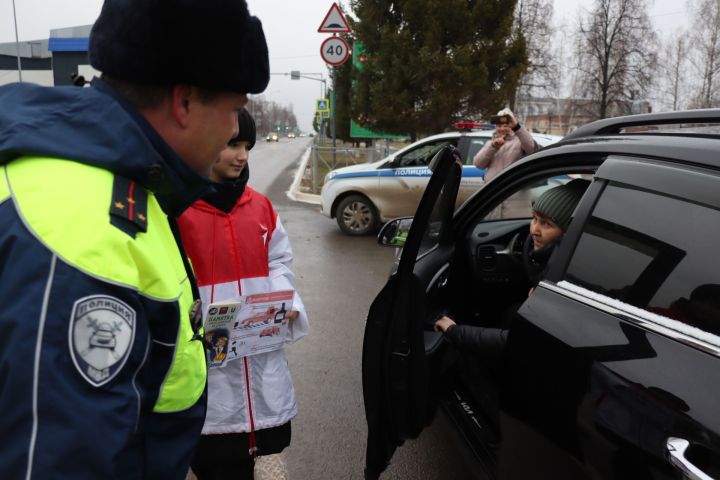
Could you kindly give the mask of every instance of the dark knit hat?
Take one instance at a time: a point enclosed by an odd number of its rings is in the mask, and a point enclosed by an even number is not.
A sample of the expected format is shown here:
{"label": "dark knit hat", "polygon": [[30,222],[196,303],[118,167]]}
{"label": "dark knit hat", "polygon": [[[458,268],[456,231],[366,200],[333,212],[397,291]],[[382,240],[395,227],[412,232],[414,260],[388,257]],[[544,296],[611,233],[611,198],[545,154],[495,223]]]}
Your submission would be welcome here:
{"label": "dark knit hat", "polygon": [[248,142],[248,150],[252,149],[256,142],[256,125],[254,120],[250,113],[244,108],[238,111],[238,122],[239,128],[238,135],[233,138],[229,141],[229,144],[235,142],[244,141]]}
{"label": "dark knit hat", "polygon": [[532,207],[534,211],[549,218],[565,232],[569,225],[573,211],[590,183],[588,180],[580,179],[574,179],[566,184],[552,188],[542,193],[533,203]]}
{"label": "dark knit hat", "polygon": [[92,29],[89,40],[89,57],[91,65],[105,74],[138,84],[161,85],[187,84],[213,90],[247,93],[261,93],[269,83],[269,65],[266,41],[260,21],[255,17],[250,16],[245,0],[105,0],[101,12]]}

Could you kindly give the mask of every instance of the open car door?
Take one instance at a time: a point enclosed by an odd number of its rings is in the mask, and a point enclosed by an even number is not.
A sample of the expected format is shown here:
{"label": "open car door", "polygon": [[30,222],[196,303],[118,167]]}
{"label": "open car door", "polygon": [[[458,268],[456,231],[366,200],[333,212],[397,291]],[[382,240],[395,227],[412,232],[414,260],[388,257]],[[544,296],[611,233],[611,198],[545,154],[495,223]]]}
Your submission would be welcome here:
{"label": "open car door", "polygon": [[452,221],[456,197],[460,181],[462,161],[458,152],[453,146],[446,146],[435,156],[430,166],[433,172],[408,233],[398,267],[374,301],[369,310],[364,336],[362,366],[364,403],[368,428],[365,477],[374,480],[385,470],[396,448],[407,439],[416,438],[425,426],[429,424],[437,407],[435,380],[441,378],[443,366],[451,364],[447,357],[454,354],[443,346],[442,334],[432,331],[433,321],[437,313],[429,309],[427,305],[439,305],[443,302],[429,301],[427,297],[441,295],[446,280],[445,273],[454,252]]}

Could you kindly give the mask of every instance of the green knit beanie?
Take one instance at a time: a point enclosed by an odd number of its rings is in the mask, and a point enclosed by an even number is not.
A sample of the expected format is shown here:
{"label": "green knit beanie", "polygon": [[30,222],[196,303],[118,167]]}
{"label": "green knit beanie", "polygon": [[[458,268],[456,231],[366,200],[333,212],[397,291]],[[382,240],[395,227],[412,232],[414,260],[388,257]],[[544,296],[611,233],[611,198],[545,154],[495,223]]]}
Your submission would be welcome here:
{"label": "green knit beanie", "polygon": [[590,182],[583,179],[574,179],[566,184],[550,189],[542,193],[533,203],[532,207],[534,211],[549,218],[564,231],[568,229],[572,214],[575,208]]}

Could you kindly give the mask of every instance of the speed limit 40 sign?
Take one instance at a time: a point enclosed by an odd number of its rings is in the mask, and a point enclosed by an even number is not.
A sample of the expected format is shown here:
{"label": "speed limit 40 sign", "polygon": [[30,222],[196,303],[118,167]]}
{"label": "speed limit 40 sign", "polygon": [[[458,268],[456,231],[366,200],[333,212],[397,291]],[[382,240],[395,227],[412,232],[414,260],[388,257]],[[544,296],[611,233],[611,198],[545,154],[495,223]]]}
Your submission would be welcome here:
{"label": "speed limit 40 sign", "polygon": [[329,65],[335,66],[343,64],[349,57],[350,50],[347,42],[341,37],[334,36],[326,39],[321,46],[320,51],[322,59]]}

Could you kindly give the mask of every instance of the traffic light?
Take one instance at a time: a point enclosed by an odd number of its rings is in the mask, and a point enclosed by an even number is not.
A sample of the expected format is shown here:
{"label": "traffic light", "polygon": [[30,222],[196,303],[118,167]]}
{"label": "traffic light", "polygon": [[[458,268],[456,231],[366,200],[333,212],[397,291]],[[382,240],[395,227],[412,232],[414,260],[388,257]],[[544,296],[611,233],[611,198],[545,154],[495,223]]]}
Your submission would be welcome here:
{"label": "traffic light", "polygon": [[362,70],[367,63],[369,59],[368,55],[365,51],[363,43],[359,41],[355,41],[353,48],[353,63],[354,67],[358,70]]}

